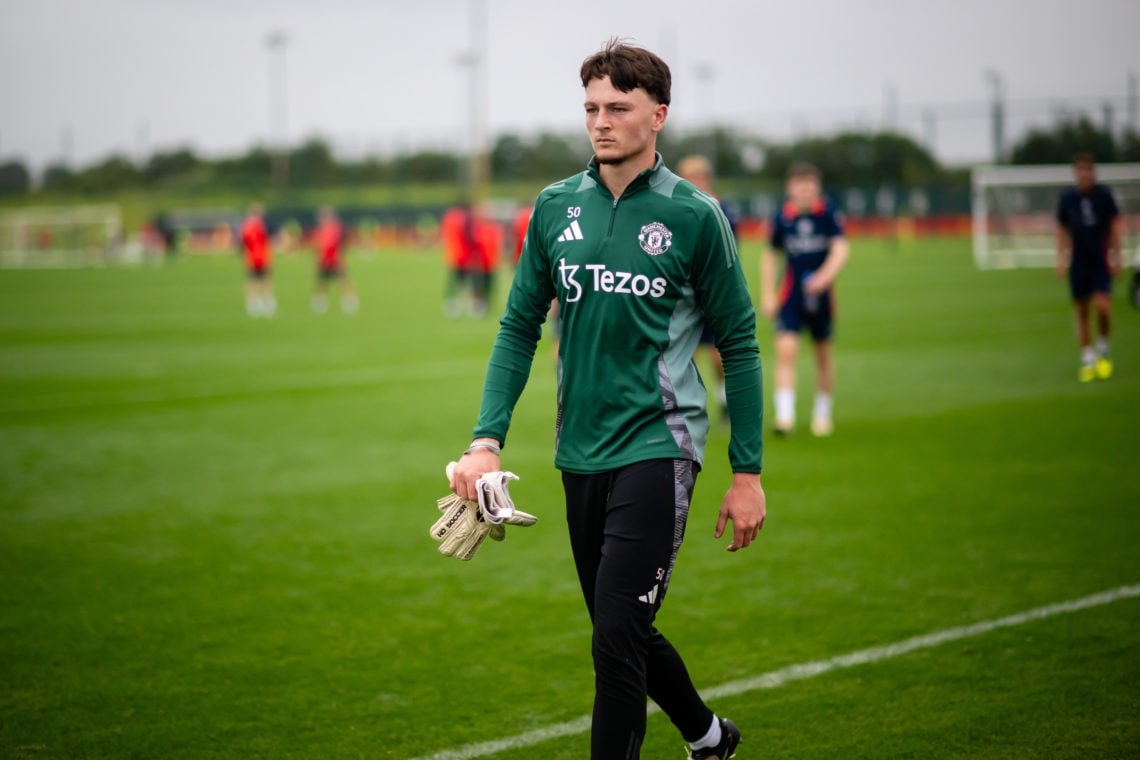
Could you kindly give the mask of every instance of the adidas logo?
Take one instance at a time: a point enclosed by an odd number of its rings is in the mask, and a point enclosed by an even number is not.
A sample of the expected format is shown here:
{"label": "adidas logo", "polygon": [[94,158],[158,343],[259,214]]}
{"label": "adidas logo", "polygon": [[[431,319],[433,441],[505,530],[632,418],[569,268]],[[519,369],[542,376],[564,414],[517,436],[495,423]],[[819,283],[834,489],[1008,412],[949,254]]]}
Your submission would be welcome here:
{"label": "adidas logo", "polygon": [[655,584],[655,586],[647,593],[639,596],[638,600],[651,605],[655,603],[658,595],[659,584]]}
{"label": "adidas logo", "polygon": [[574,220],[562,233],[557,239],[558,242],[565,242],[584,239],[584,237],[578,221]]}

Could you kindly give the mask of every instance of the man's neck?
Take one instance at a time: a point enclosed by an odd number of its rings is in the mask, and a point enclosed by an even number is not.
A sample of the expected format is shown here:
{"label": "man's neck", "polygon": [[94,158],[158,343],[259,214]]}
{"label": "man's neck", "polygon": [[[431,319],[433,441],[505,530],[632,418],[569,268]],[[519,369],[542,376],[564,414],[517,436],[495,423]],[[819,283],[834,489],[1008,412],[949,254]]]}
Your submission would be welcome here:
{"label": "man's neck", "polygon": [[647,152],[617,164],[600,164],[597,170],[603,183],[615,199],[619,199],[631,183],[643,172],[653,168],[656,163],[656,155],[655,148],[651,148]]}

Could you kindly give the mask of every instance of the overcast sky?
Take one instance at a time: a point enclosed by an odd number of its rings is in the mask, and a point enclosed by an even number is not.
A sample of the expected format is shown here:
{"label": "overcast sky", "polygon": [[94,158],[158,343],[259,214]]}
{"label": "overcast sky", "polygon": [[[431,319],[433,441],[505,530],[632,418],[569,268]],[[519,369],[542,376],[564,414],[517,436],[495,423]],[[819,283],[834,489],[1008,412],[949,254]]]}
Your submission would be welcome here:
{"label": "overcast sky", "polygon": [[[581,128],[580,61],[611,35],[626,37],[663,55],[675,73],[670,125],[678,129],[715,122],[738,125],[776,139],[845,126],[879,127],[892,120],[953,162],[987,158],[991,148],[985,105],[993,91],[983,72],[999,72],[1009,99],[1011,137],[1066,105],[1088,106],[1101,118],[1103,100],[1112,98],[1116,126],[1127,120],[1128,73],[1140,74],[1140,0],[816,0],[796,3],[753,0],[655,0],[651,3],[614,0],[485,0],[487,121],[491,132]],[[118,151],[134,158],[184,144],[211,155],[238,152],[275,137],[270,105],[271,55],[265,41],[271,30],[284,30],[288,140],[321,134],[345,154],[431,143],[461,147],[469,109],[469,71],[457,61],[472,45],[470,0],[0,0],[0,158],[22,157],[38,168],[65,155],[78,164]]]}

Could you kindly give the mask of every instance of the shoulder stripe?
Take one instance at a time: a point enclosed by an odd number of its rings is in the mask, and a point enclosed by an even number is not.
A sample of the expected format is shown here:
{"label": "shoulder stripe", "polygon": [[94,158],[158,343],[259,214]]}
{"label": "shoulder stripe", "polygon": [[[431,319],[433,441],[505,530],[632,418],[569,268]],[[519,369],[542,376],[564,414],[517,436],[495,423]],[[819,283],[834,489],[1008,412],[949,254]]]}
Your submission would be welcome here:
{"label": "shoulder stripe", "polygon": [[693,197],[701,201],[711,208],[719,226],[726,258],[726,268],[731,269],[738,255],[736,249],[735,238],[732,233],[731,227],[718,202],[706,194],[698,190],[693,193]]}
{"label": "shoulder stripe", "polygon": [[655,192],[668,198],[672,198],[675,187],[681,182],[681,178],[677,175],[666,169],[662,168],[650,179],[650,188]]}

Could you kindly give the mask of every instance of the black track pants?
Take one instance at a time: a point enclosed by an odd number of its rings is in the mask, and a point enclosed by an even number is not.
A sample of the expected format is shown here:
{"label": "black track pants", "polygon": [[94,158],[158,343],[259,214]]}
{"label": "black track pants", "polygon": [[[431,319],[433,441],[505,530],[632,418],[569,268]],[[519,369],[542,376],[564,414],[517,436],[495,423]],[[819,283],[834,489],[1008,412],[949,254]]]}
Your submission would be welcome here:
{"label": "black track pants", "polygon": [[591,743],[591,760],[636,760],[645,731],[647,694],[664,710],[688,742],[704,736],[712,720],[712,712],[701,700],[678,653],[652,623],[661,605],[684,531],[698,466],[689,460],[647,460],[606,473],[586,475],[563,473],[569,531],[578,575],[593,624],[592,649],[596,680]]}

